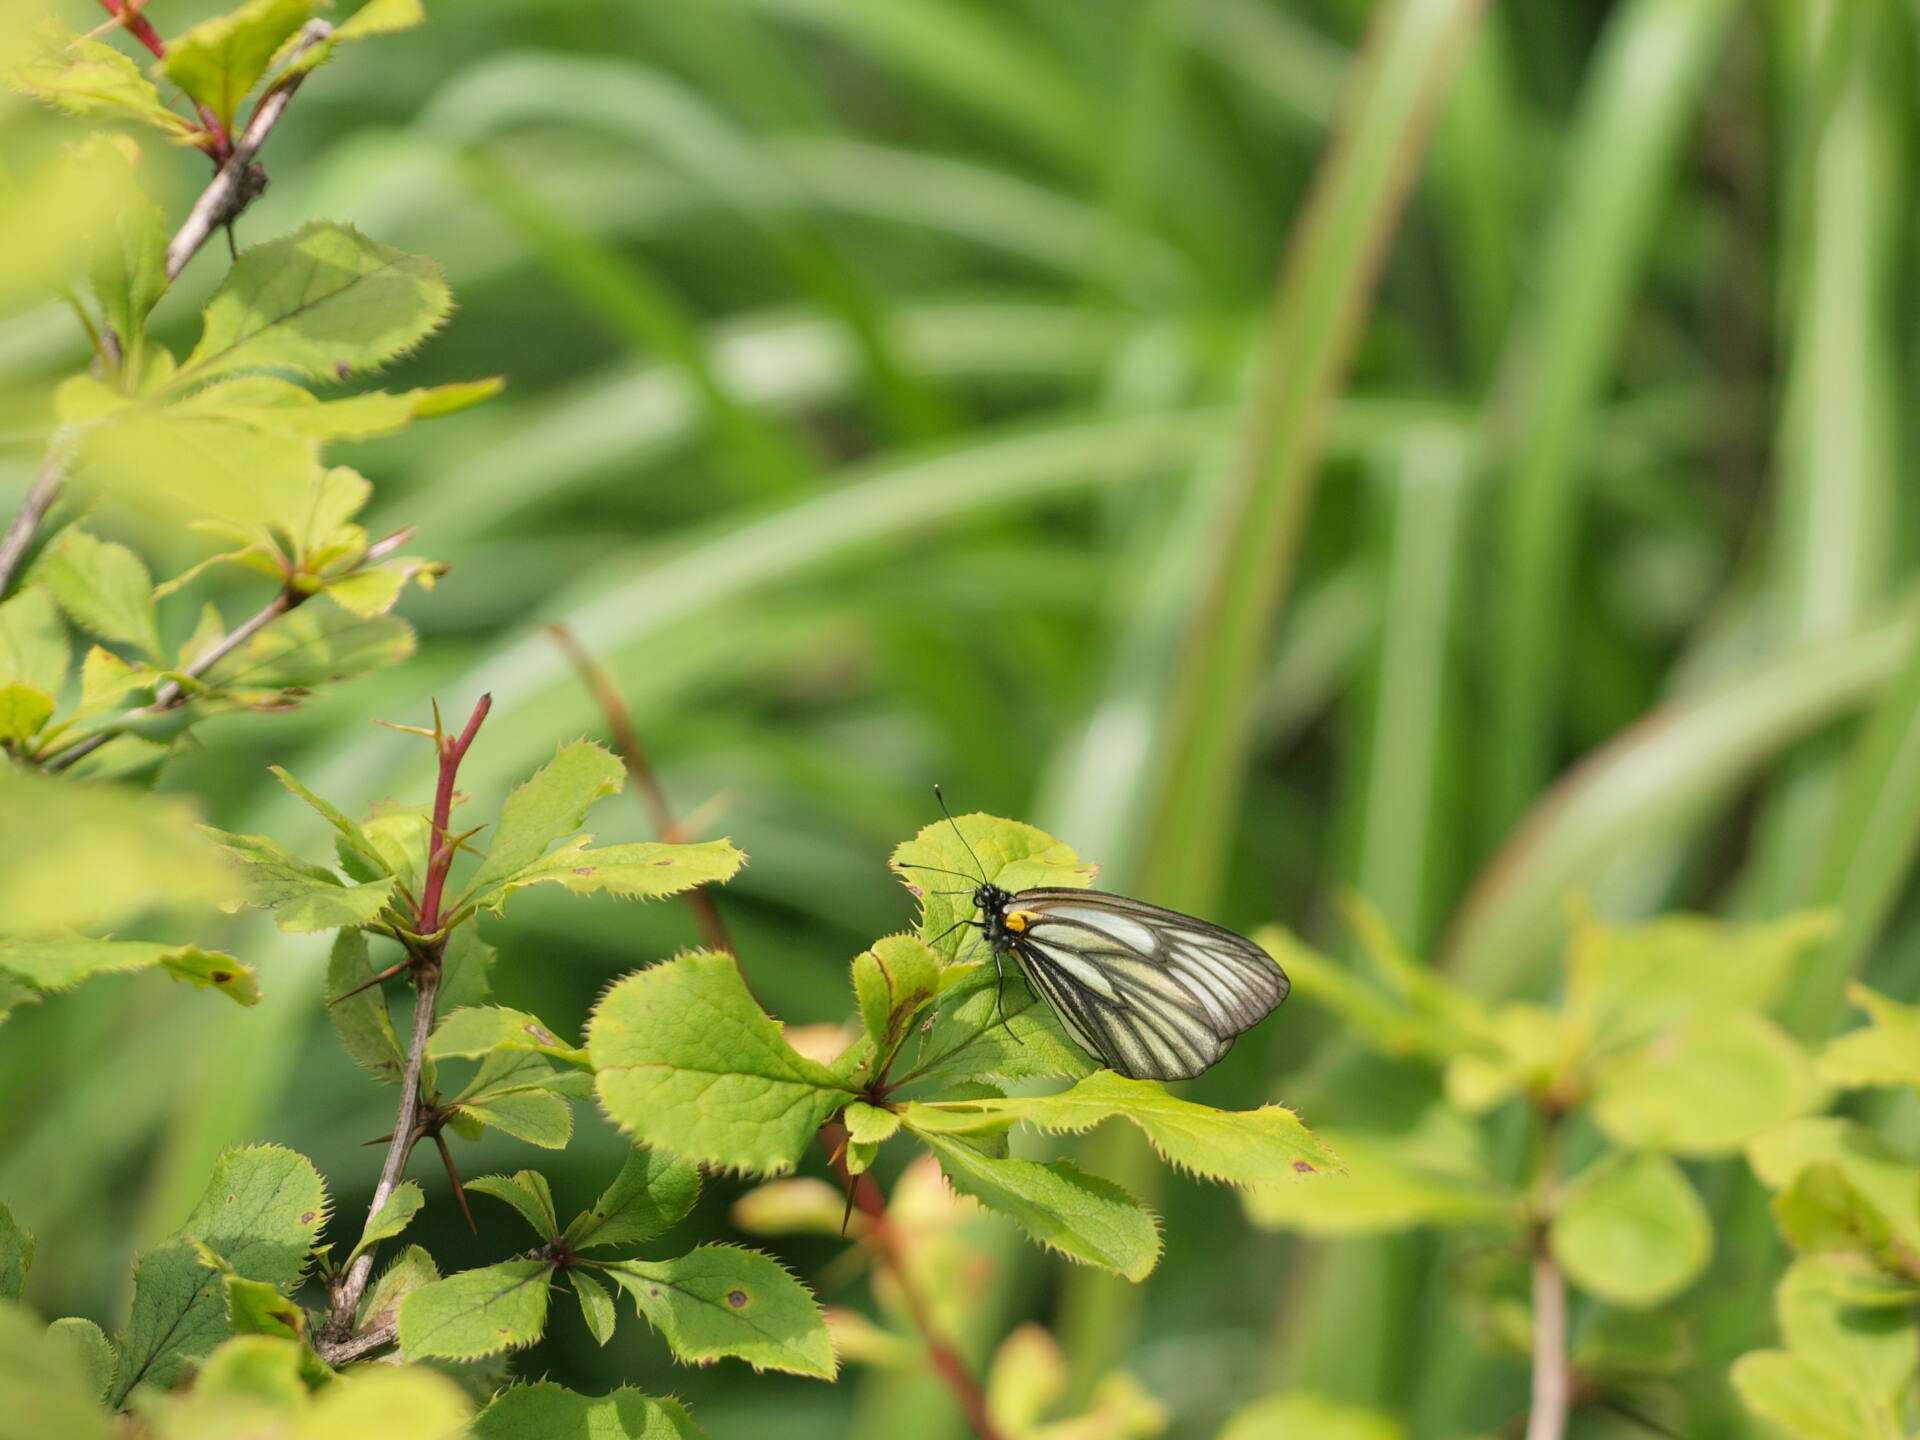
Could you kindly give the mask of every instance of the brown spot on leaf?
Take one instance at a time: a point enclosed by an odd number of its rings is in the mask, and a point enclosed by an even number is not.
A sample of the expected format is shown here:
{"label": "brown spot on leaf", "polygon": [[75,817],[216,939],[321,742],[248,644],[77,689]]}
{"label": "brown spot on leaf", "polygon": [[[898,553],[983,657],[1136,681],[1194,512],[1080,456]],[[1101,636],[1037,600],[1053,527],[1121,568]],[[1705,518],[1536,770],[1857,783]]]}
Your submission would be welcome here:
{"label": "brown spot on leaf", "polygon": [[595,872],[595,867],[590,866],[586,867],[578,867],[572,872],[579,876],[590,876]]}
{"label": "brown spot on leaf", "polygon": [[233,973],[222,970],[209,971],[209,978],[212,983],[218,985],[231,982],[235,977]]}
{"label": "brown spot on leaf", "polygon": [[317,1212],[311,1210],[302,1214],[300,1221],[302,1225],[312,1224],[317,1218]]}
{"label": "brown spot on leaf", "polygon": [[730,1306],[736,1309],[743,1308],[748,1302],[749,1297],[744,1290],[734,1289],[728,1293],[727,1300]]}
{"label": "brown spot on leaf", "polygon": [[543,1027],[537,1024],[528,1024],[522,1028],[539,1042],[543,1044],[558,1046],[560,1043],[557,1037]]}
{"label": "brown spot on leaf", "polygon": [[664,867],[672,867],[676,862],[671,859],[663,859],[658,861],[654,862],[655,868]]}
{"label": "brown spot on leaf", "polygon": [[1315,1167],[1310,1163],[1303,1160],[1294,1160],[1293,1167],[1296,1172],[1303,1173],[1316,1173]]}
{"label": "brown spot on leaf", "polygon": [[334,367],[337,378],[344,380],[350,378],[353,372],[352,367],[345,362],[335,362]]}
{"label": "brown spot on leaf", "polygon": [[661,1289],[658,1285],[649,1287],[649,1292],[650,1298],[659,1298],[662,1293]]}

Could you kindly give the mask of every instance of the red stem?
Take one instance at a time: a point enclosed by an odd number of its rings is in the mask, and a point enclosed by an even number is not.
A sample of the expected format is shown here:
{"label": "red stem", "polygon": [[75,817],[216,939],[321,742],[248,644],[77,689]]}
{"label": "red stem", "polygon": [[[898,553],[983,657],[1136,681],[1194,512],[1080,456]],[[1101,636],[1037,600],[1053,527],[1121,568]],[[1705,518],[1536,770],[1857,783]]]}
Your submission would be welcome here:
{"label": "red stem", "polygon": [[[123,27],[157,58],[165,59],[166,44],[140,10],[122,0],[98,0],[103,8],[120,21]],[[210,141],[212,155],[221,160],[229,153],[230,141],[217,117],[206,107],[195,101],[194,108]]]}
{"label": "red stem", "polygon": [[434,843],[417,917],[417,931],[424,936],[431,936],[440,929],[440,906],[445,885],[457,848],[449,831],[457,770],[491,707],[491,695],[483,695],[477,703],[467,724],[458,737],[450,740],[442,734],[435,737],[439,758],[439,773],[432,820]]}
{"label": "red stem", "polygon": [[941,1333],[907,1265],[906,1249],[888,1220],[886,1200],[870,1172],[850,1177],[844,1158],[849,1135],[841,1121],[831,1120],[821,1127],[820,1138],[841,1181],[851,1187],[854,1202],[868,1222],[867,1232],[893,1275],[913,1323],[924,1340],[930,1362],[943,1383],[955,1397],[978,1440],[1008,1440],[989,1412],[984,1390],[965,1358]]}
{"label": "red stem", "polygon": [[100,0],[101,5],[111,14],[121,21],[122,25],[157,58],[164,58],[166,52],[164,42],[140,11],[129,6],[122,0]]}

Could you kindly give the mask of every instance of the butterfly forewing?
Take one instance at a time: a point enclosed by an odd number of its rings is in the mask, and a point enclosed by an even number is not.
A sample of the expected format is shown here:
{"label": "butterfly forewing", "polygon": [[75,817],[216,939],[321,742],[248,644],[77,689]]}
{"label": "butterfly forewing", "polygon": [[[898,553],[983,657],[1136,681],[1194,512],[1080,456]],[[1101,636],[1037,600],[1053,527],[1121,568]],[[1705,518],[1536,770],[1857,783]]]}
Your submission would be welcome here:
{"label": "butterfly forewing", "polygon": [[1124,897],[1076,889],[1032,889],[1013,895],[1007,906],[1011,946],[1030,981],[1078,1042],[1119,1072],[1137,1078],[1168,1080],[1194,1077],[1220,1060],[1236,1036],[1269,1014],[1287,996],[1289,984],[1277,962],[1245,938],[1206,921]]}

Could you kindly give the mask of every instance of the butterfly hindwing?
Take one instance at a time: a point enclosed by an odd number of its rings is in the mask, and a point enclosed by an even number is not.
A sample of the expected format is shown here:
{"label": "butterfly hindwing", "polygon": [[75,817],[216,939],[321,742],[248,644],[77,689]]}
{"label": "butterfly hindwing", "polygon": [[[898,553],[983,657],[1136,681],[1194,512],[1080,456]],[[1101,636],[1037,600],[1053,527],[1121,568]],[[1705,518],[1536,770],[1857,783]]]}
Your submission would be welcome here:
{"label": "butterfly hindwing", "polygon": [[1209,922],[1124,897],[1076,889],[1032,889],[1013,895],[1007,905],[1009,940],[1029,980],[1077,1041],[1119,1072],[1139,1079],[1190,1079],[1218,1061],[1238,1035],[1269,1013],[1286,997],[1289,983],[1275,960],[1245,938]]}

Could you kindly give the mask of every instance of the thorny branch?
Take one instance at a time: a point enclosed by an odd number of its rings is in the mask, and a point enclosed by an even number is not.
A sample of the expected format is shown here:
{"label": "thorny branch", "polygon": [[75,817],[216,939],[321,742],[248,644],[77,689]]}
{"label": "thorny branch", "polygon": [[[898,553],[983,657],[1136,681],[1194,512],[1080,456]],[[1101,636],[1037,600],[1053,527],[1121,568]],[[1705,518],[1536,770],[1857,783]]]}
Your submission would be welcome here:
{"label": "thorny branch", "polygon": [[[449,869],[459,849],[451,832],[451,813],[459,767],[490,709],[491,696],[482,696],[458,738],[436,733],[439,766],[432,821],[432,843],[427,875],[415,919],[415,930],[425,943],[412,962],[415,1004],[395,1123],[386,1156],[368,1211],[369,1222],[380,1211],[399,1184],[412,1148],[426,1133],[422,1125],[422,1073],[442,977],[446,936],[440,933],[440,905]],[[329,1363],[339,1363],[374,1350],[373,1334],[354,1336],[358,1306],[374,1265],[374,1249],[370,1247],[333,1281],[329,1319],[316,1339],[316,1352]]]}
{"label": "thorny branch", "polygon": [[[178,679],[168,681],[157,690],[151,703],[125,714],[114,727],[97,733],[58,753],[46,762],[44,768],[50,772],[61,772],[102,746],[141,719],[153,717],[182,704],[188,698],[185,686]],[[261,610],[230,632],[180,672],[184,676],[197,680],[269,624],[303,603],[308,595],[284,589]]]}
{"label": "thorny branch", "polygon": [[[296,69],[274,85],[264,96],[212,182],[206,187],[168,248],[165,267],[169,280],[177,277],[217,227],[231,222],[264,189],[265,175],[254,166],[255,157],[281,118],[307,72]],[[332,34],[332,24],[316,18],[303,26],[290,63],[295,63]]]}
{"label": "thorny branch", "polygon": [[[196,107],[219,156],[226,156],[167,248],[165,273],[171,283],[219,226],[230,223],[264,190],[265,175],[254,161],[304,79],[305,71],[295,71],[276,84],[259,102],[243,134],[228,149],[228,139],[214,117],[202,107]],[[66,456],[52,452],[22,505],[0,538],[0,597],[4,597],[9,582],[62,488]],[[101,0],[102,5],[156,57],[164,57],[166,46],[137,7],[122,0]],[[316,18],[303,27],[291,59],[297,61],[332,34],[331,23]],[[122,339],[108,332],[102,340],[117,347]]]}
{"label": "thorny branch", "polygon": [[888,1217],[887,1202],[870,1172],[851,1177],[844,1161],[849,1132],[839,1120],[829,1120],[818,1133],[833,1165],[867,1222],[867,1232],[885,1265],[891,1270],[912,1322],[924,1341],[932,1367],[955,1398],[978,1440],[1008,1440],[989,1412],[984,1388],[965,1358],[941,1332],[909,1268],[906,1249]]}

